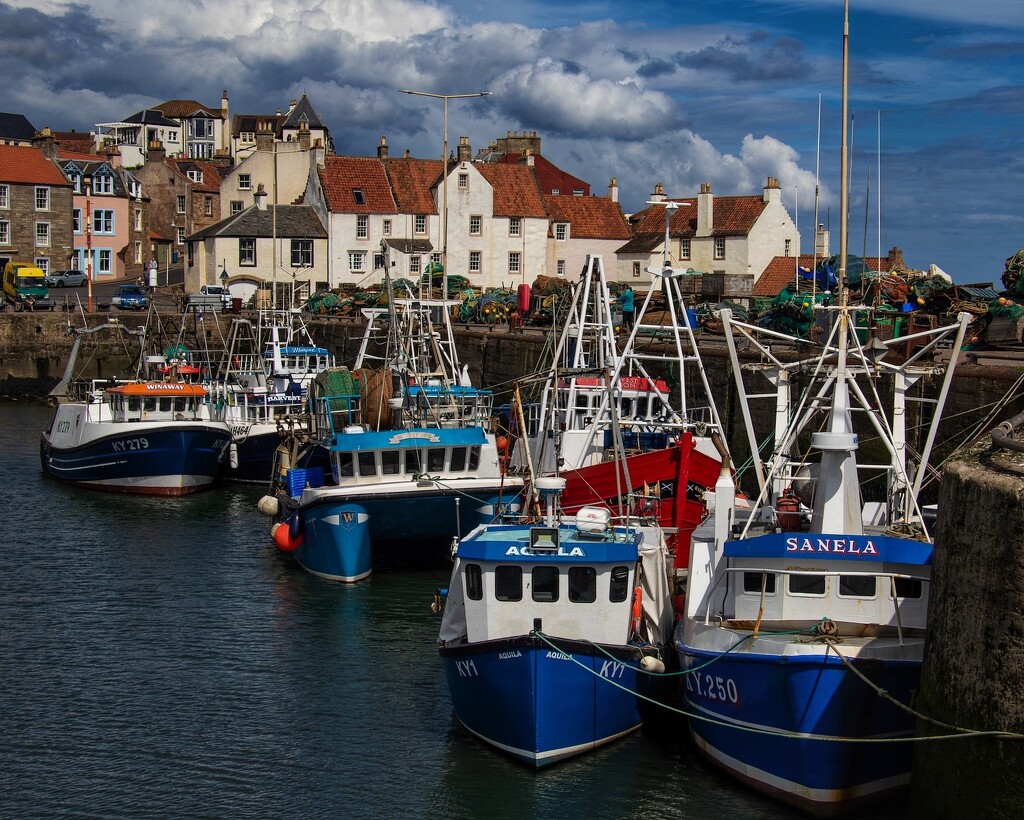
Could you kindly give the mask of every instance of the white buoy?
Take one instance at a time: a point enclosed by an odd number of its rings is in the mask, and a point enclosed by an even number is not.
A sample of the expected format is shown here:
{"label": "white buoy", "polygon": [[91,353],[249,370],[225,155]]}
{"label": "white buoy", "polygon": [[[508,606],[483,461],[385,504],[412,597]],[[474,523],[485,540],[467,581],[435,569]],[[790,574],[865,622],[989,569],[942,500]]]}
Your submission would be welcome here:
{"label": "white buoy", "polygon": [[265,495],[259,501],[257,505],[258,511],[262,514],[269,517],[274,517],[279,514],[280,504],[279,500],[275,496]]}
{"label": "white buoy", "polygon": [[640,663],[641,668],[648,672],[657,673],[663,673],[665,670],[665,665],[660,659],[654,656],[644,655]]}

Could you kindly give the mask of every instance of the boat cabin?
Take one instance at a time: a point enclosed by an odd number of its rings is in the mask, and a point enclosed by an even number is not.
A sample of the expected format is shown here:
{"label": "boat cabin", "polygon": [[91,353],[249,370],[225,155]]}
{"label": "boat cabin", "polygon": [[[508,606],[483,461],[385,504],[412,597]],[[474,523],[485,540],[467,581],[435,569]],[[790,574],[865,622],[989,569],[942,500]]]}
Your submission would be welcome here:
{"label": "boat cabin", "polygon": [[[692,601],[698,617],[730,627],[749,628],[756,623],[766,631],[779,628],[804,630],[826,619],[837,625],[839,635],[858,636],[893,634],[922,635],[926,622],[931,546],[924,542],[873,534],[846,537],[803,532],[781,532],[726,542],[714,577],[709,580],[699,561],[691,565],[690,590],[696,595],[705,578],[713,584],[701,601]],[[703,533],[698,529],[693,538],[697,549]]]}
{"label": "boat cabin", "polygon": [[105,389],[104,396],[111,420],[115,422],[135,422],[205,420],[207,416],[205,412],[207,391],[201,385],[181,382],[139,382],[119,385]]}
{"label": "boat cabin", "polygon": [[[547,634],[565,638],[617,644],[626,643],[630,628],[630,613],[640,544],[644,536],[636,531],[607,527],[592,533],[572,522],[555,526],[492,525],[478,528],[459,543],[458,551],[460,588],[455,597],[449,589],[449,604],[459,596],[463,598],[465,639],[472,643],[524,635],[537,628]],[[453,617],[460,617],[457,606],[452,608]]]}

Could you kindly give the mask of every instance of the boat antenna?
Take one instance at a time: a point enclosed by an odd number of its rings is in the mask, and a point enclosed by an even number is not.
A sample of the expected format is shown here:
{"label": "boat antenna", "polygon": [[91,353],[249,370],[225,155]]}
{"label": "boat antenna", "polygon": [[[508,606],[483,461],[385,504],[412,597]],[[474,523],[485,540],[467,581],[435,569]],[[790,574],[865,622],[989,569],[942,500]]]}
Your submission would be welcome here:
{"label": "boat antenna", "polygon": [[877,177],[876,193],[877,201],[877,231],[878,267],[879,275],[881,272],[881,172],[880,166],[881,160],[881,152],[880,141],[881,137],[880,124],[880,109],[877,113]]}

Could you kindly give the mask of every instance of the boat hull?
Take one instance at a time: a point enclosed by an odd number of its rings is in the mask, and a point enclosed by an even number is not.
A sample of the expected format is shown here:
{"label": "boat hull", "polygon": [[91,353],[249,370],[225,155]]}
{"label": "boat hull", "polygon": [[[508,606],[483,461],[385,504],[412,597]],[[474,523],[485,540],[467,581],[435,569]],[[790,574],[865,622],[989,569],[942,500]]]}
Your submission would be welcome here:
{"label": "boat hull", "polygon": [[[859,803],[884,797],[909,785],[912,764],[912,742],[846,742],[798,737],[807,734],[863,739],[913,737],[915,718],[886,700],[845,666],[835,654],[784,656],[704,651],[679,643],[678,650],[684,674],[683,701],[690,712],[709,719],[691,718],[690,727],[695,744],[710,760],[754,788],[821,817],[844,811]],[[874,659],[866,662],[852,661],[871,682],[901,702],[910,704],[919,684],[921,665],[916,661]],[[781,732],[783,736],[753,732],[764,729]]]}
{"label": "boat hull", "polygon": [[604,646],[553,638],[561,653],[536,637],[522,636],[513,638],[443,647],[439,650],[457,719],[466,729],[493,747],[530,766],[541,768],[591,750],[640,728],[643,714],[637,694],[640,653],[634,647]]}
{"label": "boat hull", "polygon": [[399,564],[403,566],[437,566],[450,559],[453,540],[480,525],[494,521],[501,508],[518,504],[518,487],[510,491],[494,487],[432,487],[422,489],[393,490],[360,497],[338,491],[298,509],[288,521],[300,543],[292,552],[296,561],[306,570],[325,579],[344,582],[355,582],[369,577],[374,564]]}
{"label": "boat hull", "polygon": [[112,432],[73,447],[56,447],[45,432],[40,443],[41,464],[44,473],[54,478],[92,489],[111,492],[172,496],[188,495],[210,487],[221,475],[230,434],[222,424],[191,424],[156,427],[125,426],[125,430]]}
{"label": "boat hull", "polygon": [[[273,478],[276,452],[283,440],[276,425],[253,425],[232,425],[233,438],[231,444],[231,457],[226,467],[224,475],[226,480],[245,483],[269,484]],[[320,467],[326,472],[331,467],[327,450],[315,446],[307,452],[296,467]]]}

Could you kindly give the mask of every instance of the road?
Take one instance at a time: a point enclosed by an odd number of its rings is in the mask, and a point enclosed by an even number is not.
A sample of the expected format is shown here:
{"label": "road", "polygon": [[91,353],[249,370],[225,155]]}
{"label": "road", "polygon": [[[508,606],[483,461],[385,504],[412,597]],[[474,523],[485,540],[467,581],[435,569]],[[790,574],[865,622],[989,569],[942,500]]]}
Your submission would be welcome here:
{"label": "road", "polygon": [[[179,266],[159,271],[157,294],[156,298],[158,305],[165,301],[169,306],[174,304],[173,298],[167,292],[170,286],[183,284],[184,278],[184,266]],[[89,287],[80,288],[50,288],[50,296],[58,305],[58,311],[64,303],[76,309],[79,303],[85,308],[87,308]],[[109,305],[115,289],[121,284],[134,284],[136,280],[131,277],[117,280],[106,280],[93,283],[92,289],[93,309],[98,310],[100,305]]]}

